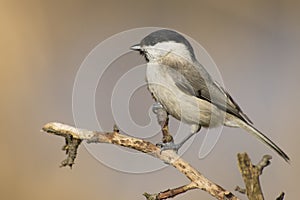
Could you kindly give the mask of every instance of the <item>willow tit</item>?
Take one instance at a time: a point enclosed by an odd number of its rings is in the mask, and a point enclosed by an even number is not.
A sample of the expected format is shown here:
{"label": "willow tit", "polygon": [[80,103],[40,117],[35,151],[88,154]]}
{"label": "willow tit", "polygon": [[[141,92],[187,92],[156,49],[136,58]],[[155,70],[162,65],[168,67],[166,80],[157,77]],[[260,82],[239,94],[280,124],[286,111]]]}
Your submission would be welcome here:
{"label": "willow tit", "polygon": [[287,154],[282,151],[279,147],[260,131],[255,128],[249,118],[243,112],[227,91],[218,84],[198,61],[195,56],[193,48],[186,38],[180,34],[171,30],[163,29],[151,33],[147,36],[138,44],[131,47],[132,50],[139,51],[145,58],[147,62],[146,78],[148,84],[148,88],[154,98],[163,108],[166,112],[175,118],[191,125],[191,134],[179,145],[175,146],[174,149],[178,149],[186,140],[199,131],[201,127],[214,127],[222,125],[233,127],[239,127],[244,129],[256,137],[277,152],[287,163],[290,159]]}

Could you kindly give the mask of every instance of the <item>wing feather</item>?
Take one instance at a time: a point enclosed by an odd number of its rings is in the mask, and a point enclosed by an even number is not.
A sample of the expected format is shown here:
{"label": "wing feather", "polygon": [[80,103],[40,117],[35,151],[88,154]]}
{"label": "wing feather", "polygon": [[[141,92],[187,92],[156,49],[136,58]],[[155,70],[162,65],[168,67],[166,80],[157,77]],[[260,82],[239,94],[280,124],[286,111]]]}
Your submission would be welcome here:
{"label": "wing feather", "polygon": [[211,78],[211,77],[202,65],[197,61],[193,63],[173,58],[174,59],[163,59],[162,61],[164,65],[170,66],[173,72],[173,78],[177,87],[187,94],[192,95],[207,101],[218,107],[220,109],[233,115],[237,117],[245,122],[252,124],[251,120],[243,112],[239,105],[235,102],[228,92]]}

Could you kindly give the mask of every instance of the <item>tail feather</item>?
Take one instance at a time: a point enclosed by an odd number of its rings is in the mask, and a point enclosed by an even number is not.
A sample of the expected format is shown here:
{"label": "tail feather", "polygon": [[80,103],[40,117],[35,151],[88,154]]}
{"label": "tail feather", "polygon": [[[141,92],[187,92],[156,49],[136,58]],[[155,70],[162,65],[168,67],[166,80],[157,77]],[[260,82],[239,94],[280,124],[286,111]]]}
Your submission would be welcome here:
{"label": "tail feather", "polygon": [[248,132],[255,136],[256,137],[261,141],[270,147],[280,155],[285,161],[289,163],[290,161],[290,159],[288,155],[281,149],[270,139],[265,135],[250,124],[238,119],[239,120],[235,120],[235,121],[239,126],[240,127],[244,129]]}

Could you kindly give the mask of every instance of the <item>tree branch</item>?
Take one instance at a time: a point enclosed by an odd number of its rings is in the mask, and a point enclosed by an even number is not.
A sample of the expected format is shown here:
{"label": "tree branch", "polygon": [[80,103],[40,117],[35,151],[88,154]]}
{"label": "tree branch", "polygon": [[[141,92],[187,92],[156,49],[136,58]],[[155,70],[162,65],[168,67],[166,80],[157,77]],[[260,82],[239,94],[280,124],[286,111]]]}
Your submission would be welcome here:
{"label": "tree branch", "polygon": [[[270,155],[265,155],[257,165],[253,165],[247,153],[240,153],[236,156],[238,157],[238,162],[239,168],[243,178],[246,188],[247,189],[242,189],[239,187],[236,188],[236,190],[246,194],[247,195],[249,200],[264,200],[264,198],[260,184],[259,177],[262,173],[264,168],[269,165],[272,158]],[[284,196],[284,193],[280,193],[282,194],[276,199],[279,200],[283,200]]]}
{"label": "tree branch", "polygon": [[108,143],[134,149],[152,156],[159,159],[168,164],[174,167],[191,181],[189,184],[173,189],[166,190],[157,194],[151,194],[145,193],[144,195],[148,200],[153,199],[157,200],[170,198],[192,189],[200,189],[207,192],[217,199],[239,200],[238,198],[231,193],[220,186],[210,181],[188,163],[181,158],[173,151],[168,150],[160,152],[162,151],[153,144],[147,141],[127,136],[120,134],[117,128],[115,126],[113,132],[100,132],[81,129],[76,128],[65,124],[53,122],[45,125],[42,129],[45,132],[56,135],[61,136],[66,138],[66,144],[63,149],[68,155],[67,159],[62,162],[62,166],[72,166],[76,157],[77,148],[78,148],[82,140],[85,140],[89,143]]}

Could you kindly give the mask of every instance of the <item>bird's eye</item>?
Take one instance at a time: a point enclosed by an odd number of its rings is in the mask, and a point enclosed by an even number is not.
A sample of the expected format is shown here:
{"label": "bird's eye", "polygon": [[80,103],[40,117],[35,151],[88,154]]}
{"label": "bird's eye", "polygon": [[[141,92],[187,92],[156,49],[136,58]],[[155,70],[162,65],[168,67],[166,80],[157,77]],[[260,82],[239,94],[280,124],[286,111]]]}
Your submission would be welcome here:
{"label": "bird's eye", "polygon": [[140,55],[143,55],[144,57],[145,53],[145,52],[141,50],[139,51]]}

